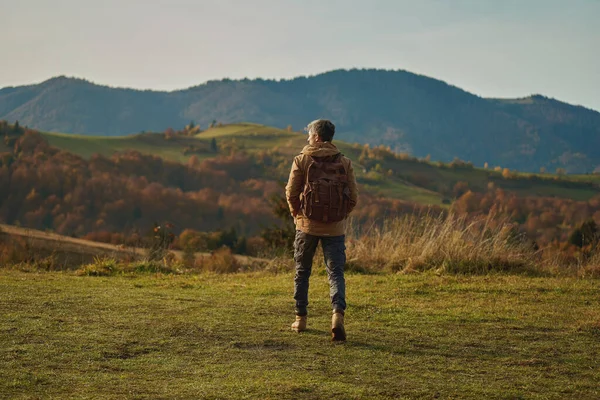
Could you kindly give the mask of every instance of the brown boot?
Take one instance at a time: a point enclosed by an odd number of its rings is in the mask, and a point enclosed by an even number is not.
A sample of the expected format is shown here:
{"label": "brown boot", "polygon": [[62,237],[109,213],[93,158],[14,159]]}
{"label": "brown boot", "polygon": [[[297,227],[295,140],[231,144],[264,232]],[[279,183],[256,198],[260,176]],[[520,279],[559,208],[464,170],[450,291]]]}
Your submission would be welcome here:
{"label": "brown boot", "polygon": [[295,322],[291,325],[291,329],[296,332],[301,332],[306,330],[307,326],[307,316],[296,316],[296,318]]}
{"label": "brown boot", "polygon": [[344,327],[344,314],[337,312],[335,312],[332,317],[332,326],[331,330],[332,334],[332,341],[346,341],[346,335]]}

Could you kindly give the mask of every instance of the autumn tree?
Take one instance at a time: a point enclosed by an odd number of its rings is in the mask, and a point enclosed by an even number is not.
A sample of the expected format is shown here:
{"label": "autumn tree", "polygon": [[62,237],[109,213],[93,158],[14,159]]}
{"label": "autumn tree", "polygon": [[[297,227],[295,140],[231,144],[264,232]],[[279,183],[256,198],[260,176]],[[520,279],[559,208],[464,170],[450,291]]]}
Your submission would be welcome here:
{"label": "autumn tree", "polygon": [[460,181],[454,185],[454,186],[452,190],[452,194],[455,198],[459,198],[469,190],[469,186],[468,182]]}

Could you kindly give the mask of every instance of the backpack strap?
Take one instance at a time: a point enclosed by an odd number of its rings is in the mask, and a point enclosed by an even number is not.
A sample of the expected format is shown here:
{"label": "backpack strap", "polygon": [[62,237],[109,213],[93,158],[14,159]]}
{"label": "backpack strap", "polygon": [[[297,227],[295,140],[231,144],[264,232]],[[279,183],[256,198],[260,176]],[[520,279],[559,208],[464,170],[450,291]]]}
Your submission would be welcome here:
{"label": "backpack strap", "polygon": [[315,164],[316,160],[311,156],[309,156],[311,161],[309,163],[305,171],[304,170],[305,178],[305,182],[303,190],[304,196],[303,202],[305,203],[307,207],[304,211],[305,212],[307,217],[309,217],[312,213],[312,202],[307,202],[306,198],[306,191],[311,189],[309,183],[309,171],[312,165]]}

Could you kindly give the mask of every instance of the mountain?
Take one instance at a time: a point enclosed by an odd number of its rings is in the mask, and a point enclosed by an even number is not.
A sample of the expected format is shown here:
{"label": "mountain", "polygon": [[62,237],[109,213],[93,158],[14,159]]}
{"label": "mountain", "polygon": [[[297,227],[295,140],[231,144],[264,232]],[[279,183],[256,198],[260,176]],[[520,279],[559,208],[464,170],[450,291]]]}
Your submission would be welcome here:
{"label": "mountain", "polygon": [[203,128],[215,120],[225,122],[251,121],[283,128],[289,126],[299,129],[312,120],[320,117],[332,119],[337,126],[338,138],[352,142],[388,145],[397,151],[405,151],[419,157],[430,155],[433,160],[449,161],[456,157],[480,165],[500,166],[526,171],[537,171],[543,167],[550,171],[563,168],[570,172],[590,172],[600,167],[600,112],[576,106],[538,95],[517,99],[488,99],[477,96],[438,80],[404,71],[372,70],[337,70],[318,75],[278,81],[257,79],[211,81],[188,89],[170,92],[144,91],[100,86],[84,80],[62,77],[54,78],[36,85],[0,89],[0,118],[48,131],[115,136],[142,131],[162,131],[169,127],[179,128],[193,120]]}

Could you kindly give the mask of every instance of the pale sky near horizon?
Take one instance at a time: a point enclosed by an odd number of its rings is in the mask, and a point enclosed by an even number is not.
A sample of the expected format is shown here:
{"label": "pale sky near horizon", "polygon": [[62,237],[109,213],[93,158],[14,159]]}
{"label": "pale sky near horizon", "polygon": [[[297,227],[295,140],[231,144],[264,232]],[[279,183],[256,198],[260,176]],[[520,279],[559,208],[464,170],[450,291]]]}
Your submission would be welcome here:
{"label": "pale sky near horizon", "polygon": [[402,69],[436,78],[484,97],[522,97],[537,93],[600,111],[600,0],[263,0],[102,0],[0,0],[0,48],[5,58],[0,64],[0,87],[37,83],[58,75],[75,76],[105,85],[143,89],[172,90],[197,85],[213,79],[230,78],[288,78],[342,68],[371,68]]}

